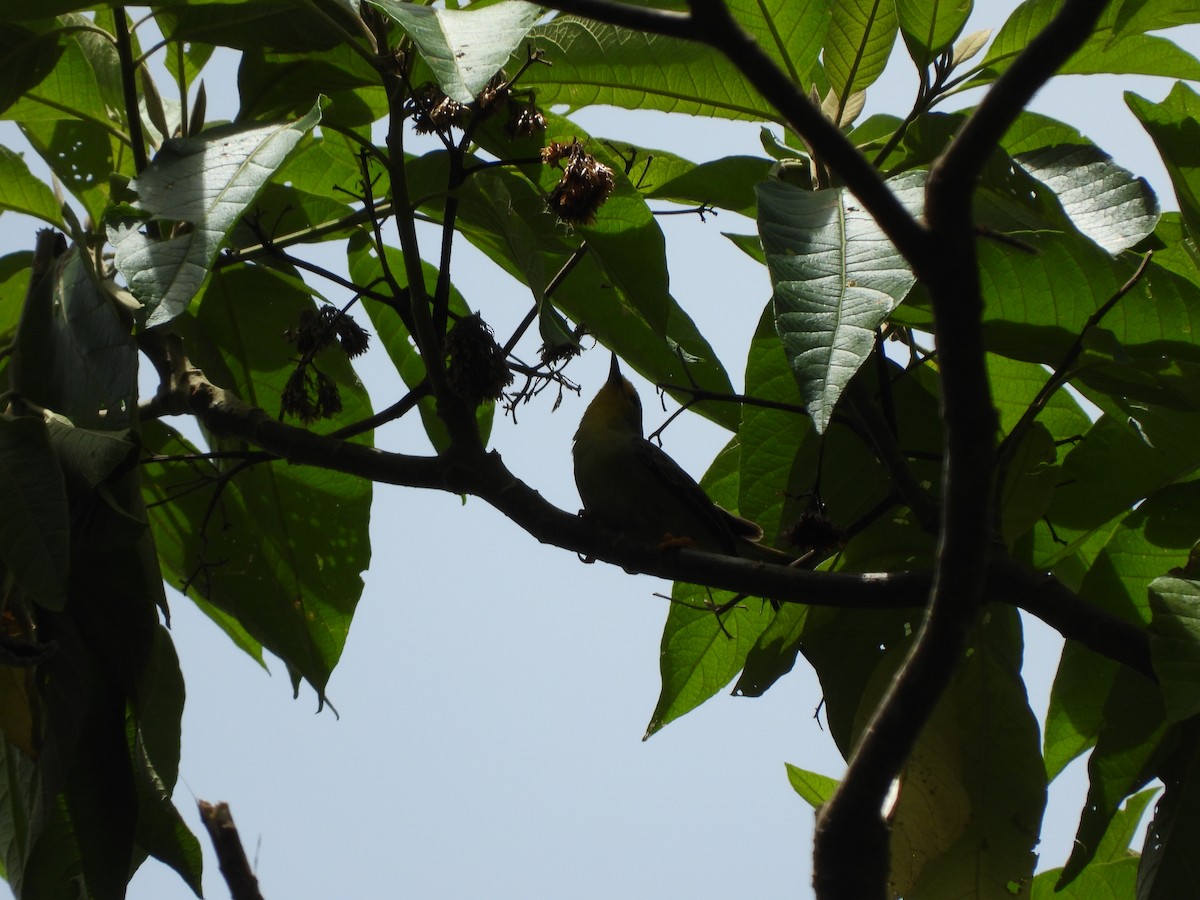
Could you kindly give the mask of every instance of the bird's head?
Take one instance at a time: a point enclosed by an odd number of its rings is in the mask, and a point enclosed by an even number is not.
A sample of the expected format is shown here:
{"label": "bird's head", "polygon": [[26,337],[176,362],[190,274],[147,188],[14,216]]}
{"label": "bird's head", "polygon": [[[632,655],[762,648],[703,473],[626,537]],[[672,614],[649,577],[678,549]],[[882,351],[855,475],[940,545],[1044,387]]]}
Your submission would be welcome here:
{"label": "bird's head", "polygon": [[642,436],[642,409],[640,399],[632,384],[621,373],[617,357],[614,353],[611,359],[609,377],[585,411],[576,434],[576,439],[593,431],[621,431]]}

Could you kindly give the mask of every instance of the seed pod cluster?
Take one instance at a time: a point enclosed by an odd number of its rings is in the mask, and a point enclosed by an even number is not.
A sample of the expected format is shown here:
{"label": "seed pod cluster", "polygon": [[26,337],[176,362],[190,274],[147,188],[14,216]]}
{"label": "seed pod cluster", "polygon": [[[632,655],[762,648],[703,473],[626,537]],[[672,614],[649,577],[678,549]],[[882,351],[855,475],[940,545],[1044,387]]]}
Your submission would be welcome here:
{"label": "seed pod cluster", "polygon": [[448,359],[447,383],[455,393],[471,406],[477,406],[488,400],[498,400],[507,386],[513,382],[513,376],[507,365],[504,351],[495,340],[491,329],[476,313],[459,319],[446,335],[445,352]]}
{"label": "seed pod cluster", "polygon": [[288,330],[285,334],[288,340],[296,345],[297,349],[305,359],[309,359],[329,345],[336,339],[349,358],[356,358],[367,351],[369,343],[369,333],[359,325],[348,313],[331,306],[323,306],[319,310],[307,309],[302,311],[298,328]]}
{"label": "seed pod cluster", "polygon": [[329,418],[342,411],[342,402],[339,389],[334,379],[311,364],[306,365],[301,363],[291,375],[281,395],[281,413],[295,416],[307,425],[324,418]]}
{"label": "seed pod cluster", "polygon": [[563,224],[592,224],[599,209],[611,194],[615,186],[614,172],[585,151],[582,143],[574,139],[568,144],[552,141],[541,151],[543,162],[548,165],[559,165],[563,170],[558,183],[547,198],[547,206]]}

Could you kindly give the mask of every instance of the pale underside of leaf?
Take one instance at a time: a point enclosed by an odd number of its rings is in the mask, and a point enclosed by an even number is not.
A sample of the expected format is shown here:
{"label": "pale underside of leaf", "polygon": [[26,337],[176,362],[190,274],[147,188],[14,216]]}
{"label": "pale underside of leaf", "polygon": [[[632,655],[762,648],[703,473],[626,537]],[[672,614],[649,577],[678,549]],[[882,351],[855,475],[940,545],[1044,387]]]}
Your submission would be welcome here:
{"label": "pale underside of leaf", "polygon": [[318,105],[302,118],[293,122],[233,131],[222,130],[195,137],[168,141],[147,169],[130,184],[139,194],[138,206],[158,221],[187,223],[190,227],[174,237],[158,241],[134,226],[123,224],[108,228],[109,239],[115,249],[115,263],[136,298],[148,307],[147,325],[163,324],[182,312],[201,288],[223,241],[278,167],[300,140],[321,119]]}
{"label": "pale underside of leaf", "polygon": [[[871,217],[857,206],[852,196],[842,188],[813,192],[774,180],[758,186],[760,233],[775,293],[776,325],[788,357],[801,386],[801,394],[818,430],[824,430],[845,387],[872,351],[875,331],[908,292],[916,279],[905,262]],[[893,180],[892,187],[907,207],[919,208],[923,194],[923,174],[910,173]]]}
{"label": "pale underside of leaf", "polygon": [[520,0],[509,0],[479,9],[458,10],[436,9],[394,0],[370,0],[405,29],[436,76],[443,92],[458,103],[470,103],[504,65],[543,13],[540,7]]}
{"label": "pale underside of leaf", "polygon": [[1064,145],[1019,155],[1016,159],[1027,171],[1055,193],[1064,211],[1076,227],[1112,255],[1133,247],[1154,231],[1160,215],[1157,199],[1146,181],[1118,165],[1106,153],[1091,145]]}

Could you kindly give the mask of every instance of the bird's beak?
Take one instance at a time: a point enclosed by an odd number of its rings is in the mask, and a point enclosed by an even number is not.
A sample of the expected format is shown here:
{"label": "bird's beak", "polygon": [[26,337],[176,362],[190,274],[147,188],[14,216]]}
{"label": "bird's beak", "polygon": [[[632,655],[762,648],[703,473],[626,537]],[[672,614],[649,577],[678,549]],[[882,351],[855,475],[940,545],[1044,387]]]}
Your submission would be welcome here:
{"label": "bird's beak", "polygon": [[614,352],[611,357],[609,374],[608,379],[608,383],[613,384],[618,384],[623,378],[619,365],[618,358]]}

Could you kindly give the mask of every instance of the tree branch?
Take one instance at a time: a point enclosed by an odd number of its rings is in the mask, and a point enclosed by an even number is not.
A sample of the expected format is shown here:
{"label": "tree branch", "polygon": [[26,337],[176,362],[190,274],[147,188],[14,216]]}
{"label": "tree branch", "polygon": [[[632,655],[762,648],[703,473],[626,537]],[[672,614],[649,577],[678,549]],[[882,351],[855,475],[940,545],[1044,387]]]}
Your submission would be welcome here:
{"label": "tree branch", "polygon": [[1037,92],[1080,47],[1091,33],[1108,3],[1103,0],[1065,0],[1058,12],[1046,26],[1020,53],[987,93],[949,147],[931,170],[930,181],[941,181],[965,190],[969,195],[974,180],[1009,128]]}
{"label": "tree branch", "polygon": [[[639,573],[792,603],[860,609],[918,608],[925,604],[933,577],[928,573],[840,573],[818,572],[682,548],[665,551],[653,545],[636,542],[555,507],[517,477],[504,464],[498,453],[480,452],[476,457],[415,457],[343,441],[338,435],[322,435],[278,421],[213,384],[183,356],[182,342],[172,334],[153,329],[143,334],[138,344],[164,379],[157,396],[161,405],[178,413],[192,412],[212,433],[241,438],[289,463],[313,465],[389,484],[475,495],[494,507],[537,540]],[[989,600],[1018,606],[1046,621],[1066,636],[1153,679],[1147,636],[1140,625],[1119,619],[1078,597],[1050,576],[1034,573],[1010,561],[997,561],[988,570]]]}
{"label": "tree branch", "polygon": [[250,866],[227,804],[222,801],[214,805],[200,799],[198,805],[200,816],[214,847],[222,874],[230,890],[232,900],[263,900],[256,877]]}
{"label": "tree branch", "polygon": [[1093,0],[1067,0],[1056,16],[997,82],[942,157],[933,164],[927,184],[926,212],[934,254],[905,254],[929,290],[934,310],[934,335],[939,357],[944,433],[943,504],[937,564],[925,619],[909,654],[855,748],[845,776],[818,816],[814,855],[814,880],[820,900],[882,900],[886,897],[889,866],[889,828],[882,812],[888,791],[904,765],[924,725],[957,668],[982,599],[991,544],[990,521],[997,424],[986,371],[982,321],[983,306],[972,219],[972,199],[976,177],[1011,123],[1037,90],[1086,39],[1104,4]]}
{"label": "tree branch", "polygon": [[902,205],[881,179],[874,167],[806,95],[803,87],[787,76],[730,13],[723,0],[688,0],[698,31],[698,39],[720,51],[736,66],[762,96],[782,115],[789,126],[806,141],[820,161],[840,177],[901,253],[916,267],[920,262],[933,259],[925,230]]}
{"label": "tree branch", "polygon": [[722,0],[689,0],[691,15],[642,8],[608,0],[553,0],[547,5],[572,14],[623,27],[707,44],[725,55],[736,66],[759,93],[779,112],[787,125],[808,142],[814,153],[838,174],[904,256],[916,265],[917,260],[934,261],[923,227],[905,209],[880,178],[878,173],[833,123],[808,99],[802,87],[783,72],[731,14]]}

